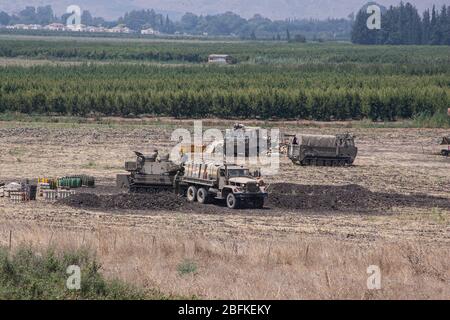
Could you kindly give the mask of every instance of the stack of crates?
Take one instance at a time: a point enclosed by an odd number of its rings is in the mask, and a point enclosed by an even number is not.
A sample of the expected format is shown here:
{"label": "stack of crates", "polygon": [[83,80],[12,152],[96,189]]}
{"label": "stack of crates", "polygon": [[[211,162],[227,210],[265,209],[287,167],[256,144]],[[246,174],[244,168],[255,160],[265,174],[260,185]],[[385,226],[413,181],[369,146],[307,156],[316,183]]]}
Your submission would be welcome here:
{"label": "stack of crates", "polygon": [[27,199],[26,192],[22,191],[11,191],[9,194],[10,200],[14,203],[18,203],[25,202]]}
{"label": "stack of crates", "polygon": [[63,199],[75,194],[75,191],[73,190],[58,190],[57,193],[57,199]]}
{"label": "stack of crates", "polygon": [[44,200],[51,201],[56,200],[57,196],[57,191],[55,190],[43,190],[43,194]]}
{"label": "stack of crates", "polygon": [[75,191],[73,190],[57,189],[59,190],[44,190],[43,192],[44,200],[49,201],[54,201],[58,199],[63,199],[71,196],[75,194]]}
{"label": "stack of crates", "polygon": [[40,197],[44,196],[43,192],[46,190],[49,190],[56,189],[56,180],[51,178],[38,178],[38,194]]}

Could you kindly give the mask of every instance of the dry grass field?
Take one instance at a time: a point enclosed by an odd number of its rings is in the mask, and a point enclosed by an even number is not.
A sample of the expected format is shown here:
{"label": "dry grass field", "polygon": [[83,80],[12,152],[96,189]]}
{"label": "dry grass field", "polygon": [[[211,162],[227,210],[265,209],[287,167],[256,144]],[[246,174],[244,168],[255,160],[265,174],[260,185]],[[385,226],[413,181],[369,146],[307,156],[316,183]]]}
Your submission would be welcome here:
{"label": "dry grass field", "polygon": [[[84,246],[94,249],[102,264],[104,274],[112,278],[119,278],[145,288],[159,288],[163,293],[204,298],[259,299],[338,299],[425,298],[450,299],[450,159],[436,155],[439,137],[449,133],[442,129],[366,128],[359,126],[286,124],[272,124],[292,132],[332,134],[351,131],[356,137],[359,154],[354,166],[349,168],[323,167],[297,167],[282,157],[279,175],[265,177],[266,183],[292,183],[317,188],[334,198],[337,193],[346,199],[333,198],[333,203],[313,203],[318,199],[312,194],[290,194],[291,199],[302,196],[307,198],[308,207],[300,209],[286,205],[275,206],[268,204],[264,210],[230,210],[219,206],[188,206],[173,210],[154,208],[131,210],[77,208],[41,201],[13,205],[8,199],[0,198],[0,245],[8,246],[11,231],[11,248],[30,243],[39,250],[50,246],[62,249]],[[85,173],[97,177],[97,194],[112,192],[116,173],[121,173],[124,161],[133,159],[133,150],[150,151],[155,147],[168,152],[173,144],[170,140],[171,131],[178,126],[193,128],[189,121],[159,121],[140,125],[123,121],[123,123],[97,124],[26,122],[0,122],[0,181],[7,182],[27,178]],[[367,290],[368,265],[377,265],[381,268],[382,290]],[[357,193],[345,194],[345,185],[356,185]],[[220,121],[220,127],[232,126],[232,122]],[[347,210],[341,203],[352,203]]]}

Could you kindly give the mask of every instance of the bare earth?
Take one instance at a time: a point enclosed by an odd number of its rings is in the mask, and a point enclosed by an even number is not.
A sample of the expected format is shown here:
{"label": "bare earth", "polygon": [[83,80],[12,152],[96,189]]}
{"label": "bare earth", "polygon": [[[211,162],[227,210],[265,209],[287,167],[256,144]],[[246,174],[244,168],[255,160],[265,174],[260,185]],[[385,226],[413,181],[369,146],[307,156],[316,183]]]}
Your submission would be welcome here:
{"label": "bare earth", "polygon": [[[450,299],[450,159],[437,155],[439,138],[449,132],[438,129],[399,129],[325,127],[298,127],[297,132],[332,134],[349,131],[356,135],[359,154],[354,166],[349,168],[299,167],[282,157],[279,175],[264,178],[267,183],[291,183],[304,185],[323,186],[321,190],[338,190],[346,185],[357,185],[362,193],[345,195],[355,203],[348,209],[312,203],[306,208],[297,209],[287,205],[267,205],[264,210],[244,210],[232,211],[220,206],[184,206],[174,211],[149,208],[142,210],[99,210],[72,207],[41,201],[13,205],[8,199],[0,198],[0,245],[9,245],[9,231],[12,231],[12,247],[25,243],[40,247],[52,246],[65,247],[89,246],[95,249],[107,276],[123,278],[145,288],[157,287],[164,292],[206,298],[278,299],[319,298],[427,298]],[[0,122],[0,182],[16,181],[21,178],[51,177],[82,173],[96,176],[98,187],[94,192],[99,194],[119,192],[113,188],[115,175],[121,172],[124,161],[133,159],[133,150],[149,151],[154,148],[169,151],[173,143],[169,139],[175,125],[169,122],[149,125],[115,124],[110,125]],[[366,285],[368,265],[379,265],[382,275],[382,290],[368,290]],[[196,270],[187,274],[180,273],[180,266],[187,261],[194,262]],[[365,199],[367,193],[382,199],[373,206],[372,199]],[[187,129],[192,129],[192,123],[182,122]]]}

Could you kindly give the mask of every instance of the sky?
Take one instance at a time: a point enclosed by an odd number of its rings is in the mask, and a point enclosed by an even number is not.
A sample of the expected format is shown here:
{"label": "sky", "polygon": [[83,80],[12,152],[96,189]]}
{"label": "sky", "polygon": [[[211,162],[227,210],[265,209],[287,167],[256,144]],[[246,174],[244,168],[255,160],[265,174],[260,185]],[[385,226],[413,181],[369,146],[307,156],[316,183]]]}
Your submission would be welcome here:
{"label": "sky", "polygon": [[[125,12],[135,9],[148,9],[153,8],[159,12],[168,14],[174,18],[179,18],[184,12],[192,12],[198,14],[213,14],[231,11],[248,18],[255,14],[259,14],[272,19],[301,18],[314,18],[318,19],[333,18],[346,18],[351,12],[357,12],[368,0],[362,0],[0,0],[0,11],[17,12],[28,5],[35,6],[50,4],[59,15],[63,13],[67,7],[72,4],[79,5],[82,10],[88,10],[95,15],[111,19],[116,18]],[[445,4],[450,6],[450,0],[410,0],[421,12],[434,4],[439,7]],[[400,0],[378,0],[379,4],[386,6],[399,4]]]}

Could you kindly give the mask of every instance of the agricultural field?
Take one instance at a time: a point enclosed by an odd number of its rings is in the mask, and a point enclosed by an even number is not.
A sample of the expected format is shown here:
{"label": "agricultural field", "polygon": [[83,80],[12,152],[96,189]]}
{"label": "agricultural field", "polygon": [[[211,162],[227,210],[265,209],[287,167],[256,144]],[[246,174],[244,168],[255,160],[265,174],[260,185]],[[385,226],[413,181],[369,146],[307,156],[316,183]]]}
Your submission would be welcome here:
{"label": "agricultural field", "polygon": [[[125,118],[122,123],[92,123],[0,122],[1,181],[52,175],[61,176],[78,172],[97,177],[97,188],[83,191],[74,198],[55,203],[40,200],[34,203],[12,204],[9,200],[0,198],[0,242],[8,246],[8,232],[12,231],[12,248],[24,243],[39,247],[51,246],[60,249],[87,247],[96,252],[104,274],[111,279],[117,278],[145,289],[157,289],[168,295],[195,296],[201,298],[262,299],[327,298],[345,299],[410,298],[449,299],[450,207],[450,161],[436,154],[439,148],[437,138],[447,132],[442,129],[373,128],[345,126],[338,123],[298,126],[293,123],[280,128],[287,131],[298,130],[303,133],[327,134],[351,131],[357,138],[359,155],[353,167],[298,167],[283,156],[279,174],[265,177],[271,191],[264,210],[246,209],[232,211],[220,205],[189,204],[172,194],[149,195],[129,195],[115,188],[115,175],[123,172],[123,162],[133,159],[133,150],[151,151],[155,147],[162,151],[169,151],[173,144],[169,137],[175,127],[192,127],[191,121],[162,120],[147,125],[130,123]],[[383,289],[378,291],[366,290],[366,268],[370,265],[380,265],[383,271]],[[233,123],[209,121],[205,127],[230,127]]]}
{"label": "agricultural field", "polygon": [[[16,203],[0,197],[0,257],[12,251],[11,264],[33,251],[37,265],[45,264],[48,248],[57,252],[78,252],[72,259],[83,259],[82,251],[93,254],[101,267],[93,273],[91,286],[82,295],[71,298],[90,298],[98,283],[106,289],[100,298],[288,299],[450,299],[450,158],[439,155],[441,137],[449,135],[450,119],[446,113],[450,103],[450,58],[447,47],[415,46],[357,46],[346,43],[311,43],[303,44],[268,42],[76,38],[64,37],[16,37],[0,35],[0,183],[45,177],[60,177],[73,174],[86,174],[96,177],[96,188],[78,188],[75,196],[53,202],[44,200]],[[133,151],[151,152],[155,149],[168,153],[174,145],[170,135],[177,127],[193,131],[193,120],[203,120],[203,128],[227,129],[237,122],[290,133],[319,134],[353,133],[359,152],[354,165],[346,167],[303,167],[294,165],[285,155],[281,155],[279,172],[263,177],[270,195],[263,209],[229,209],[222,204],[190,203],[173,193],[131,194],[115,185],[115,176],[124,172],[124,161],[136,160]],[[369,290],[367,286],[367,267],[377,265],[383,274],[381,290]],[[205,62],[210,53],[230,53],[237,61],[231,65],[210,65]],[[0,298],[12,296],[0,290]],[[54,294],[66,296],[60,288]]]}
{"label": "agricultural field", "polygon": [[[373,120],[393,120],[445,114],[450,101],[449,79],[450,73],[448,47],[385,47],[355,46],[347,44],[293,44],[281,43],[275,46],[269,42],[251,42],[149,41],[130,41],[97,42],[86,40],[13,40],[8,38],[0,40],[0,57],[3,57],[0,75],[0,112],[17,112],[29,114],[62,115],[138,116],[145,115],[191,118],[217,117],[222,118],[340,120],[369,118]],[[227,66],[212,66],[205,63],[210,52],[225,52],[231,54],[239,63]],[[24,62],[25,66],[18,65],[18,59],[32,59],[35,63]],[[42,61],[52,61],[48,65]]]}

